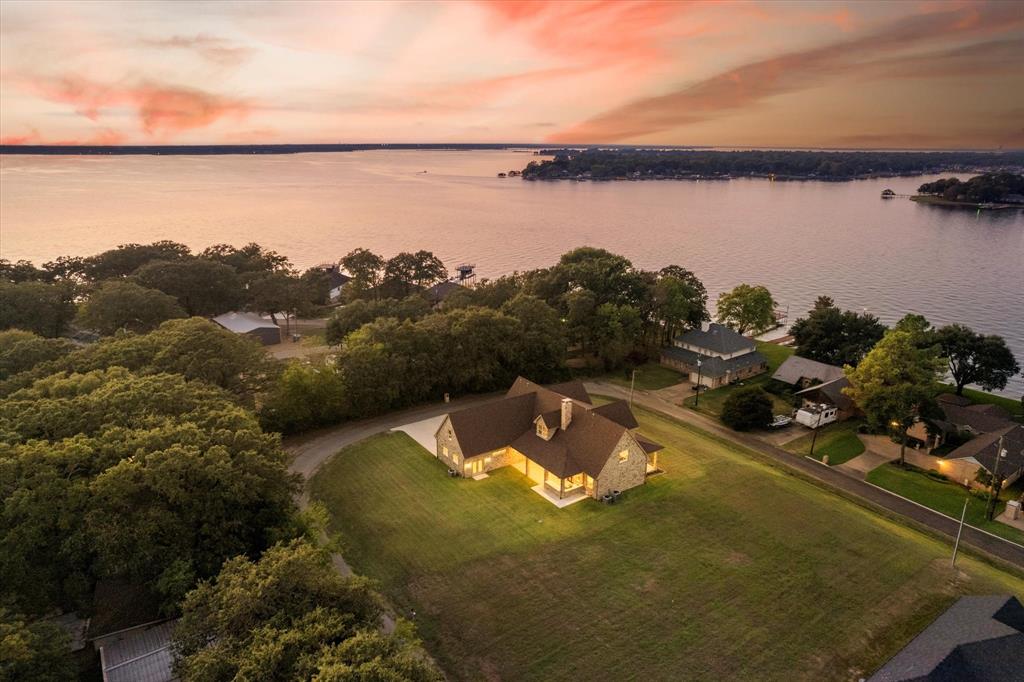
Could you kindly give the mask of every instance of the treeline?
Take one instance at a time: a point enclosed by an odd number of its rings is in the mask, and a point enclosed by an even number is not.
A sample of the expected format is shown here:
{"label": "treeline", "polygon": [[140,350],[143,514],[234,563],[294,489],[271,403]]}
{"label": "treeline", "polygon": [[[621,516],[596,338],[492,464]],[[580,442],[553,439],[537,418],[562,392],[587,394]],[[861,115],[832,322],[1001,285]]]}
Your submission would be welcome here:
{"label": "treeline", "polygon": [[326,678],[435,680],[439,675],[420,658],[411,626],[403,625],[393,636],[380,633],[381,598],[363,578],[343,578],[333,569],[328,550],[317,543],[324,524],[319,512],[300,513],[294,502],[300,483],[289,471],[279,436],[263,430],[253,409],[276,385],[282,368],[253,341],[200,318],[168,320],[149,333],[121,332],[85,346],[20,330],[0,331],[0,575],[0,634],[3,640],[0,679],[74,679],[79,672],[66,632],[48,618],[61,612],[110,618],[111,605],[97,599],[99,585],[115,585],[118,593],[132,595],[132,609],[144,611],[148,618],[182,616],[175,634],[175,669],[181,679],[301,679]]}
{"label": "treeline", "polygon": [[731,176],[775,176],[779,178],[845,180],[862,177],[911,175],[977,168],[1010,167],[1024,167],[1024,152],[983,153],[979,152],[774,151],[770,150],[726,151],[691,150],[571,150],[560,152],[553,159],[530,163],[523,171],[523,179],[569,179],[580,178],[599,179],[716,177]]}
{"label": "treeline", "polygon": [[1024,203],[1024,175],[1017,173],[989,173],[974,177],[964,182],[955,177],[940,179],[936,181],[922,184],[918,189],[919,194],[938,196],[949,201],[969,203]]}
{"label": "treeline", "polygon": [[253,243],[240,248],[220,243],[195,254],[185,245],[168,240],[147,244],[126,244],[90,257],[63,256],[37,267],[29,262],[0,260],[0,329],[16,328],[55,338],[67,334],[72,326],[106,335],[122,330],[137,332],[149,331],[168,319],[196,316],[208,317],[242,308],[273,317],[297,315],[314,311],[319,305],[326,304],[329,290],[327,273],[317,267],[298,274],[286,257]]}
{"label": "treeline", "polygon": [[708,320],[706,288],[692,272],[674,264],[655,272],[636,269],[628,259],[601,249],[585,247],[565,253],[556,265],[484,281],[471,288],[459,287],[439,303],[415,290],[416,268],[408,269],[414,288],[408,296],[397,297],[388,285],[389,261],[360,248],[340,260],[353,279],[345,287],[346,304],[337,310],[327,324],[326,340],[339,349],[330,359],[312,365],[297,363],[287,368],[263,408],[265,426],[289,433],[450,396],[504,389],[520,374],[542,383],[566,378],[570,362],[576,369],[602,371],[648,360],[678,332]]}

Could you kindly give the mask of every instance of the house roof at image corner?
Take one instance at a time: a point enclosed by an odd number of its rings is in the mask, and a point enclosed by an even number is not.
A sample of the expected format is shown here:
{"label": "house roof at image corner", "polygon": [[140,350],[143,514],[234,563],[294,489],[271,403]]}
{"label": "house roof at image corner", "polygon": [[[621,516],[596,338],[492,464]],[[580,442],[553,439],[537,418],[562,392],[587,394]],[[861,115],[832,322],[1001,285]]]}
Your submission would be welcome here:
{"label": "house roof at image corner", "polygon": [[696,328],[675,337],[675,342],[690,345],[708,350],[717,353],[727,354],[739,352],[745,350],[753,350],[757,347],[754,341],[742,335],[725,325],[717,323],[709,323],[707,330]]}
{"label": "house roof at image corner", "polygon": [[1020,673],[1024,668],[1024,606],[1012,595],[963,596],[869,678],[869,682],[903,682],[933,680],[1020,680]]}
{"label": "house roof at image corner", "polygon": [[[595,408],[584,386],[578,381],[544,387],[519,377],[504,398],[482,405],[450,413],[449,418],[464,457],[474,457],[509,445],[560,478],[582,472],[597,477],[623,435],[637,423],[627,405],[621,400]],[[561,405],[564,398],[571,399],[572,419],[568,430],[559,428],[549,441],[536,435],[534,420],[540,415],[552,428],[559,425]],[[661,448],[648,440],[642,447],[649,453]],[[559,420],[556,424],[553,418],[557,412]]]}

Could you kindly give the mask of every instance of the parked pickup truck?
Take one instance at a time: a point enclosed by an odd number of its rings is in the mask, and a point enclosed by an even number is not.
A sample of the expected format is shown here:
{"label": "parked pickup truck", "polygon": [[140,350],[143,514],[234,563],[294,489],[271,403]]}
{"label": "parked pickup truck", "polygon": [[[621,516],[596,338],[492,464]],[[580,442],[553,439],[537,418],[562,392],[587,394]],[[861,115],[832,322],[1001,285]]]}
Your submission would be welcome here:
{"label": "parked pickup truck", "polygon": [[782,428],[791,424],[793,420],[792,418],[786,415],[775,415],[772,421],[769,426],[772,428]]}

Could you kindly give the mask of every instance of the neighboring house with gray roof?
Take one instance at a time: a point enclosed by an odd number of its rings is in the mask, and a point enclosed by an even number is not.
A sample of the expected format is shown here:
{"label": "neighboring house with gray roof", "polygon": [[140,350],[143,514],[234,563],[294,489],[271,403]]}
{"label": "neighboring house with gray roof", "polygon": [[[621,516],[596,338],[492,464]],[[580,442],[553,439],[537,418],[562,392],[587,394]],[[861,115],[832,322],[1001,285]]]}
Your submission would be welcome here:
{"label": "neighboring house with gray roof", "polygon": [[224,328],[237,334],[244,335],[254,338],[264,345],[272,345],[281,343],[281,328],[273,322],[253,313],[236,311],[223,314],[213,318],[212,321]]}
{"label": "neighboring house with gray roof", "polygon": [[[945,457],[951,461],[958,471],[976,472],[979,467],[993,475],[997,473],[1005,486],[1013,485],[1024,474],[1024,426],[1012,423],[998,430],[976,436],[954,450]],[[998,464],[998,471],[996,465],[1000,442],[1005,453]]]}
{"label": "neighboring house with gray roof", "polygon": [[794,355],[789,357],[783,362],[772,376],[772,379],[800,389],[806,388],[815,384],[823,384],[841,378],[845,376],[843,368]]}
{"label": "neighboring house with gray roof", "polygon": [[537,484],[534,489],[555,500],[588,497],[598,498],[614,490],[622,491],[644,483],[646,476],[658,470],[657,453],[663,447],[635,433],[638,424],[628,405],[622,400],[596,407],[583,385],[579,381],[543,387],[520,376],[502,399],[446,415],[435,433],[436,443],[435,456],[460,475],[473,477],[501,467],[512,466]]}
{"label": "neighboring house with gray roof", "polygon": [[736,332],[726,325],[705,322],[701,326],[675,337],[672,346],[662,349],[660,355],[661,364],[688,375],[689,381],[694,384],[699,383],[711,389],[752,377],[767,371],[767,359],[758,352],[754,341]]}
{"label": "neighboring house with gray roof", "polygon": [[868,682],[937,682],[1008,681],[1024,679],[1024,605],[1013,595],[963,596],[869,678]]}
{"label": "neighboring house with gray roof", "polygon": [[172,672],[173,658],[171,639],[176,620],[166,620],[146,624],[111,633],[95,639],[93,643],[100,655],[101,667],[104,682],[172,682],[177,679]]}

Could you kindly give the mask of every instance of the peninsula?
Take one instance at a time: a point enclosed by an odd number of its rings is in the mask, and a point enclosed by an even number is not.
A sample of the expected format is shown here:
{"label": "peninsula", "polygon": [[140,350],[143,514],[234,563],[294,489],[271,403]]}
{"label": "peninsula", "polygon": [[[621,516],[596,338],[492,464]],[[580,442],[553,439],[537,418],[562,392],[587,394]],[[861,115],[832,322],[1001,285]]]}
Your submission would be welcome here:
{"label": "peninsula", "polygon": [[737,151],[600,148],[548,150],[555,158],[528,164],[521,176],[527,180],[609,180],[728,179],[734,177],[760,177],[776,180],[812,180],[841,181],[866,178],[908,176],[945,172],[976,172],[1024,169],[1024,152],[986,152],[964,151],[936,152],[846,151],[751,150]]}

